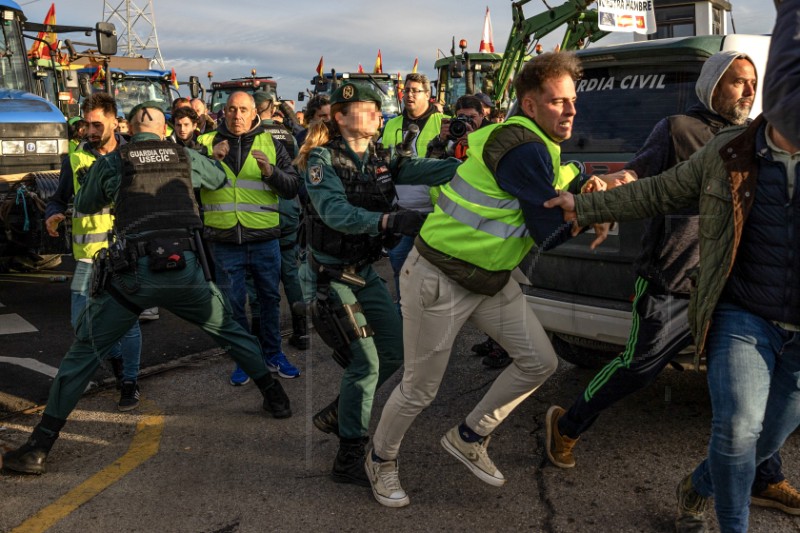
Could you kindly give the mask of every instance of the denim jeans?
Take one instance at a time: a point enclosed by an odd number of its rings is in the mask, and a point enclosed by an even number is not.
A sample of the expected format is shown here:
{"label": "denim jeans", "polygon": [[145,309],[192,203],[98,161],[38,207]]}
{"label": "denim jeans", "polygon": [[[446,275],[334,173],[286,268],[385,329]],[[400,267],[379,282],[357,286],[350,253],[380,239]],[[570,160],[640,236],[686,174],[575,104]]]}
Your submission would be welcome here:
{"label": "denim jeans", "polygon": [[249,271],[252,275],[260,309],[260,323],[262,356],[269,357],[281,352],[280,317],[280,295],[279,288],[281,263],[278,239],[237,244],[210,242],[209,247],[216,267],[216,282],[232,309],[233,317],[246,331],[250,331],[245,310],[246,298],[245,273]]}
{"label": "denim jeans", "polygon": [[707,342],[708,382],[712,405],[712,431],[707,458],[693,472],[692,481],[697,491],[704,496],[714,496],[718,521],[723,532],[746,532],[748,527],[750,492],[757,465],[780,449],[788,435],[794,431],[800,421],[800,334],[784,330],[771,322],[733,305],[721,303],[715,311]]}
{"label": "denim jeans", "polygon": [[389,260],[394,274],[394,278],[396,293],[396,300],[399,308],[400,297],[399,278],[401,269],[413,246],[414,241],[416,237],[414,236],[403,235],[399,243],[388,251]]}
{"label": "denim jeans", "polygon": [[[138,321],[125,334],[120,341],[115,344],[107,358],[112,359],[122,359],[123,367],[123,380],[137,380],[140,368],[141,348],[141,333]],[[92,267],[91,263],[77,261],[71,285],[71,326],[76,330],[79,316],[86,306],[89,294]]]}

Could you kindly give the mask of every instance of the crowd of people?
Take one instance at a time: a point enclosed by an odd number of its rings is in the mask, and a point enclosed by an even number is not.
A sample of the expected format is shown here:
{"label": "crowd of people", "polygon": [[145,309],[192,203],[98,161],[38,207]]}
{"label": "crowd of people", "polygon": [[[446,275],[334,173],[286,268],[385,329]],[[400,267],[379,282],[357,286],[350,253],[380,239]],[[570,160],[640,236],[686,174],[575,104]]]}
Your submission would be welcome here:
{"label": "crowd of people", "polygon": [[[488,454],[494,430],[556,370],[558,359],[545,331],[524,297],[519,264],[534,246],[551,250],[592,224],[600,246],[612,221],[649,219],[637,268],[631,335],[624,351],[597,374],[569,407],[552,406],[546,413],[546,458],[558,468],[574,468],[579,437],[614,403],[649,384],[679,352],[693,343],[707,362],[713,421],[707,458],[677,483],[677,532],[706,531],[705,510],[712,496],[721,531],[746,532],[750,503],[800,515],[800,495],[783,475],[780,448],[800,421],[800,226],[798,94],[797,0],[782,3],[765,76],[745,51],[718,52],[705,62],[695,87],[699,103],[657,123],[636,156],[616,174],[592,177],[561,161],[561,143],[570,138],[576,117],[576,83],[583,71],[576,55],[565,52],[543,53],[528,61],[514,79],[517,112],[496,123],[490,98],[480,94],[460,97],[450,117],[433,104],[428,77],[414,73],[405,78],[402,114],[382,125],[381,96],[371,87],[349,83],[309,100],[302,125],[281,116],[277,100],[266,93],[234,92],[217,119],[209,116],[201,99],[174,101],[169,120],[157,101],[137,105],[126,117],[131,136],[121,132],[114,98],[100,92],[84,100],[81,119],[69,123],[77,138],[62,166],[59,188],[47,207],[47,231],[56,236],[71,201],[74,258],[71,317],[76,336],[55,377],[44,414],[26,442],[3,456],[2,467],[11,472],[41,474],[59,434],[100,362],[109,359],[120,387],[119,410],[135,409],[139,400],[140,320],[164,308],[202,328],[234,358],[231,386],[254,383],[263,394],[263,409],[279,420],[293,415],[281,381],[302,376],[283,351],[280,329],[280,282],[292,311],[291,346],[309,349],[308,317],[343,369],[338,396],[312,417],[315,427],[340,439],[330,476],[335,482],[367,486],[381,505],[400,508],[410,503],[397,469],[402,440],[418,415],[435,399],[461,325],[470,320],[489,336],[474,348],[486,366],[500,370],[482,400],[441,437],[441,446],[487,485],[502,486],[507,480]],[[402,367],[402,377],[381,412],[370,447],[369,429],[375,391]],[[394,273],[395,301],[373,265],[387,254]],[[749,120],[760,77],[763,81],[764,114]]]}

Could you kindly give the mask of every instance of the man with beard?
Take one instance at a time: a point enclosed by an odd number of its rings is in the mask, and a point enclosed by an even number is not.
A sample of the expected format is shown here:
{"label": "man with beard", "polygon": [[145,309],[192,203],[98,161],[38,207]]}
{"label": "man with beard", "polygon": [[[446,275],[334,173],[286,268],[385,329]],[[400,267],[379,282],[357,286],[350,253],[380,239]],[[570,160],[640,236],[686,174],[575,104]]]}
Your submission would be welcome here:
{"label": "man with beard", "polygon": [[[444,115],[438,111],[436,107],[430,103],[431,83],[425,74],[411,73],[406,76],[403,95],[404,110],[401,115],[393,118],[386,123],[382,136],[381,143],[386,148],[392,149],[402,142],[412,123],[419,128],[419,132],[411,145],[412,152],[419,157],[427,157],[428,145],[440,132]],[[430,193],[430,187],[426,185],[397,185],[398,206],[404,209],[409,209],[426,214],[433,212],[433,205]],[[401,268],[413,246],[414,236],[405,234],[396,246],[389,250],[389,259],[393,270],[398,303],[400,301],[399,278]]]}
{"label": "man with beard", "polygon": [[[699,213],[696,204],[670,215],[659,215],[649,220],[642,242],[643,247],[636,263],[637,274],[631,331],[624,351],[600,371],[567,410],[555,405],[547,411],[546,454],[551,463],[561,468],[574,468],[573,449],[582,433],[592,425],[602,411],[620,400],[652,383],[664,367],[683,350],[692,344],[688,313],[691,287],[690,273],[698,269],[699,257]],[[699,101],[685,113],[662,119],[654,128],[644,145],[623,171],[603,177],[610,187],[641,177],[654,176],[685,160],[711,140],[721,128],[746,124],[756,92],[757,75],[751,59],[746,55],[732,50],[714,54],[704,65],[695,87]],[[758,465],[752,489],[752,503],[781,510],[790,514],[800,514],[800,495],[782,475],[780,455],[776,453]],[[676,526],[678,531],[700,531],[708,494],[700,495],[687,480],[681,487],[680,517]]]}
{"label": "man with beard", "polygon": [[[46,229],[51,237],[58,237],[58,225],[65,220],[68,205],[83,184],[89,169],[98,158],[116,151],[126,141],[115,132],[117,125],[117,108],[115,100],[106,93],[96,93],[84,101],[82,107],[83,119],[87,124],[87,138],[62,164],[58,187],[46,206]],[[108,246],[108,232],[113,228],[113,216],[108,208],[100,212],[91,214],[74,211],[72,223],[72,249],[76,265],[71,285],[71,322],[74,329],[87,302],[92,266],[92,260],[96,252]],[[127,411],[137,408],[139,401],[139,389],[137,384],[141,350],[141,333],[137,322],[112,349],[109,357],[121,394],[118,404],[119,411]]]}

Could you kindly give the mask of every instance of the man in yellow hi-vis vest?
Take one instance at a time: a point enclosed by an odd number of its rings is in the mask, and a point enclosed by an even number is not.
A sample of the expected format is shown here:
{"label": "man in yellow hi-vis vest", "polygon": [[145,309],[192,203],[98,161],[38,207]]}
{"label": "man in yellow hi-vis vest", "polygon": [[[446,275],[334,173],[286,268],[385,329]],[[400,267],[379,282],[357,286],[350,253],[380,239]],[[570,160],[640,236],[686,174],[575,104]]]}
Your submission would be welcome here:
{"label": "man in yellow hi-vis vest", "polygon": [[[301,373],[286,358],[281,349],[280,322],[280,236],[278,198],[290,199],[296,196],[300,178],[291,163],[291,155],[265,131],[256,110],[254,98],[245,92],[233,92],[225,105],[225,119],[217,130],[200,136],[197,142],[205,148],[207,154],[220,161],[228,179],[224,187],[213,191],[201,190],[205,234],[215,265],[217,283],[231,305],[235,320],[249,331],[245,310],[246,291],[245,275],[248,271],[252,276],[260,306],[260,336],[262,354],[270,371],[284,378],[295,378]],[[237,365],[230,379],[231,385],[242,385],[251,378]]]}
{"label": "man in yellow hi-vis vest", "polygon": [[556,370],[557,357],[543,328],[528,305],[517,281],[510,275],[535,243],[547,250],[569,238],[569,226],[563,223],[560,212],[548,213],[542,204],[562,190],[578,191],[584,178],[573,165],[561,166],[560,143],[571,136],[576,97],[575,82],[582,72],[577,58],[571,53],[546,53],[528,62],[514,81],[520,111],[505,123],[484,127],[469,135],[468,158],[457,170],[452,181],[442,186],[434,212],[429,215],[400,274],[400,293],[416,295],[402,300],[405,375],[385,405],[365,466],[377,501],[392,508],[409,504],[409,498],[400,485],[396,463],[401,440],[417,415],[434,400],[448,362],[452,345],[462,325],[469,319],[506,349],[513,361],[500,375],[474,410],[441,438],[441,445],[470,469],[480,480],[497,487],[507,481],[486,453],[490,433]]}
{"label": "man in yellow hi-vis vest", "polygon": [[[117,106],[115,100],[107,93],[95,93],[82,103],[83,120],[86,124],[86,138],[63,162],[56,192],[48,201],[46,208],[46,228],[50,236],[58,237],[58,225],[65,220],[69,204],[83,184],[90,168],[98,158],[118,150],[125,142],[124,138],[115,132],[117,125]],[[71,322],[74,330],[77,325],[79,316],[87,305],[93,256],[101,249],[108,247],[108,234],[112,229],[114,220],[109,207],[98,213],[83,213],[74,209],[72,219],[72,250],[76,265],[71,284]],[[118,407],[121,412],[135,409],[139,402],[138,376],[140,367],[141,345],[141,331],[137,322],[113,348],[109,356],[109,360],[121,391]]]}

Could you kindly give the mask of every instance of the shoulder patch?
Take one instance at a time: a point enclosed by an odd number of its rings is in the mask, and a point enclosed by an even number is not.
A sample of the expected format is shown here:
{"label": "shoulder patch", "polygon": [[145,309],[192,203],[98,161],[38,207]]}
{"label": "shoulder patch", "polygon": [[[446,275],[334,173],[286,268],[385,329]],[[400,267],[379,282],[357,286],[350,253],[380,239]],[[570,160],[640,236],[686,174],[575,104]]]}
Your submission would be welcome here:
{"label": "shoulder patch", "polygon": [[309,180],[312,185],[317,185],[322,182],[323,173],[321,165],[309,166],[308,170]]}

